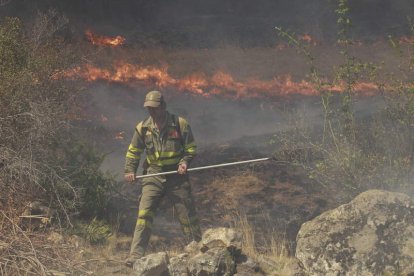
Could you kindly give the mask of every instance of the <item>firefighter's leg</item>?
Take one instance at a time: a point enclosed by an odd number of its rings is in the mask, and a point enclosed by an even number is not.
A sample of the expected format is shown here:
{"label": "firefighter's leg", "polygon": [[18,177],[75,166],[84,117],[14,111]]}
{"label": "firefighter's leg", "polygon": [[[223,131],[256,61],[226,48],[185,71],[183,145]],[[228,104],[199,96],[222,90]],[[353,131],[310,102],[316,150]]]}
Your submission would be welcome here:
{"label": "firefighter's leg", "polygon": [[178,218],[181,224],[183,232],[188,242],[193,240],[198,241],[202,240],[201,239],[201,232],[198,219],[195,208],[193,198],[191,192],[191,187],[187,177],[185,176],[176,176],[169,187],[168,194],[169,197],[172,201],[177,212]]}
{"label": "firefighter's leg", "polygon": [[152,230],[152,224],[154,215],[164,193],[163,189],[163,185],[160,183],[148,183],[143,186],[142,190],[142,194],[139,206],[138,216],[133,239],[130,252],[130,257],[135,259],[143,256],[147,247]]}

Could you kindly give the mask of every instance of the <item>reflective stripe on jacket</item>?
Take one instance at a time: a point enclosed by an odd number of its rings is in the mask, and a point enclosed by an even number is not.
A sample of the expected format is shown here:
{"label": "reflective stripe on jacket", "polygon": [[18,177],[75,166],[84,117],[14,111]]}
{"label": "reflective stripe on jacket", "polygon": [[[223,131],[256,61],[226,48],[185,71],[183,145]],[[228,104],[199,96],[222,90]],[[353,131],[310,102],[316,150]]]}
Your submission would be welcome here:
{"label": "reflective stripe on jacket", "polygon": [[166,126],[159,132],[150,116],[136,126],[134,134],[126,155],[125,173],[136,172],[140,159],[141,155],[145,150],[147,157],[147,161],[150,167],[155,167],[177,166],[182,162],[190,163],[196,154],[197,149],[191,129],[188,123],[184,118],[176,116],[167,112],[167,119]]}

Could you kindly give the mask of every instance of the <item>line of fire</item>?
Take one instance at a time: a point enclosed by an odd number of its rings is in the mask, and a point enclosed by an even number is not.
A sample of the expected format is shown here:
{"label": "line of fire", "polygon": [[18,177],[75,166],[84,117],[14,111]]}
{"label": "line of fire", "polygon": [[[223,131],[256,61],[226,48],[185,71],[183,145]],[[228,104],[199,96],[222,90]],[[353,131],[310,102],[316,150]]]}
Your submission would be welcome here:
{"label": "line of fire", "polygon": [[[249,78],[245,80],[238,81],[229,73],[222,71],[215,72],[211,77],[202,72],[197,72],[181,78],[174,77],[168,71],[168,64],[162,67],[133,64],[120,60],[115,60],[110,68],[103,68],[89,64],[85,64],[62,73],[63,77],[69,79],[81,79],[89,82],[100,81],[104,81],[132,86],[137,86],[142,85],[151,87],[166,88],[172,88],[176,90],[190,93],[207,97],[216,95],[233,98],[262,98],[296,94],[308,96],[320,95],[321,91],[336,93],[341,93],[347,88],[345,83],[334,83],[328,80],[322,80],[320,87],[308,80],[293,80],[291,75],[287,74],[275,76],[270,80],[262,80],[255,78]],[[114,47],[121,46],[127,41],[123,36],[109,37],[94,34],[89,29],[85,33],[88,40],[94,45]],[[352,89],[359,95],[364,95],[368,96],[373,95],[386,88],[386,84],[382,84],[366,81],[361,81],[352,84]],[[302,36],[298,36],[298,40],[300,40],[315,47],[319,44],[307,33]],[[414,44],[414,37],[403,36],[395,40],[400,44]],[[275,49],[283,50],[286,46],[282,44],[278,44]],[[356,45],[361,46],[363,42],[357,42]],[[406,83],[409,88],[412,84]]]}

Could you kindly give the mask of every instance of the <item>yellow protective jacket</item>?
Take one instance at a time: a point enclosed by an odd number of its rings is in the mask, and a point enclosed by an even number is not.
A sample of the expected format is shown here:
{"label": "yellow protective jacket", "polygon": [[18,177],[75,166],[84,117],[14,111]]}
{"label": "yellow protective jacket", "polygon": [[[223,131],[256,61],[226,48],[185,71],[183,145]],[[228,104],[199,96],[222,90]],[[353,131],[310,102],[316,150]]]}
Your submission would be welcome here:
{"label": "yellow protective jacket", "polygon": [[160,172],[166,170],[173,170],[178,168],[178,164],[185,162],[189,164],[196,154],[197,147],[189,124],[184,118],[171,114],[167,112],[167,121],[165,127],[159,132],[151,117],[149,117],[143,121],[139,122],[135,129],[134,134],[128,149],[126,156],[125,169],[125,173],[135,173],[139,165],[141,155],[145,150],[147,160],[149,167],[149,173]]}

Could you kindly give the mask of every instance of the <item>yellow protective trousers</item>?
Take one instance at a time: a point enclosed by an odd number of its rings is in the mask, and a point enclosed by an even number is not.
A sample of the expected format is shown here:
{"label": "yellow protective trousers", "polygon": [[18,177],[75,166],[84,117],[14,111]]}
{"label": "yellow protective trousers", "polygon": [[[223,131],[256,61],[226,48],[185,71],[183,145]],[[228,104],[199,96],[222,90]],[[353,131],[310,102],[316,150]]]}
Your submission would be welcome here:
{"label": "yellow protective trousers", "polygon": [[201,233],[198,220],[195,209],[192,195],[190,183],[187,175],[172,175],[166,177],[166,182],[154,177],[147,178],[143,184],[141,198],[139,204],[138,216],[130,252],[130,256],[135,257],[142,257],[145,253],[152,231],[152,224],[155,213],[162,199],[166,197],[171,200],[177,213],[184,235],[189,243],[190,240],[201,241]]}

